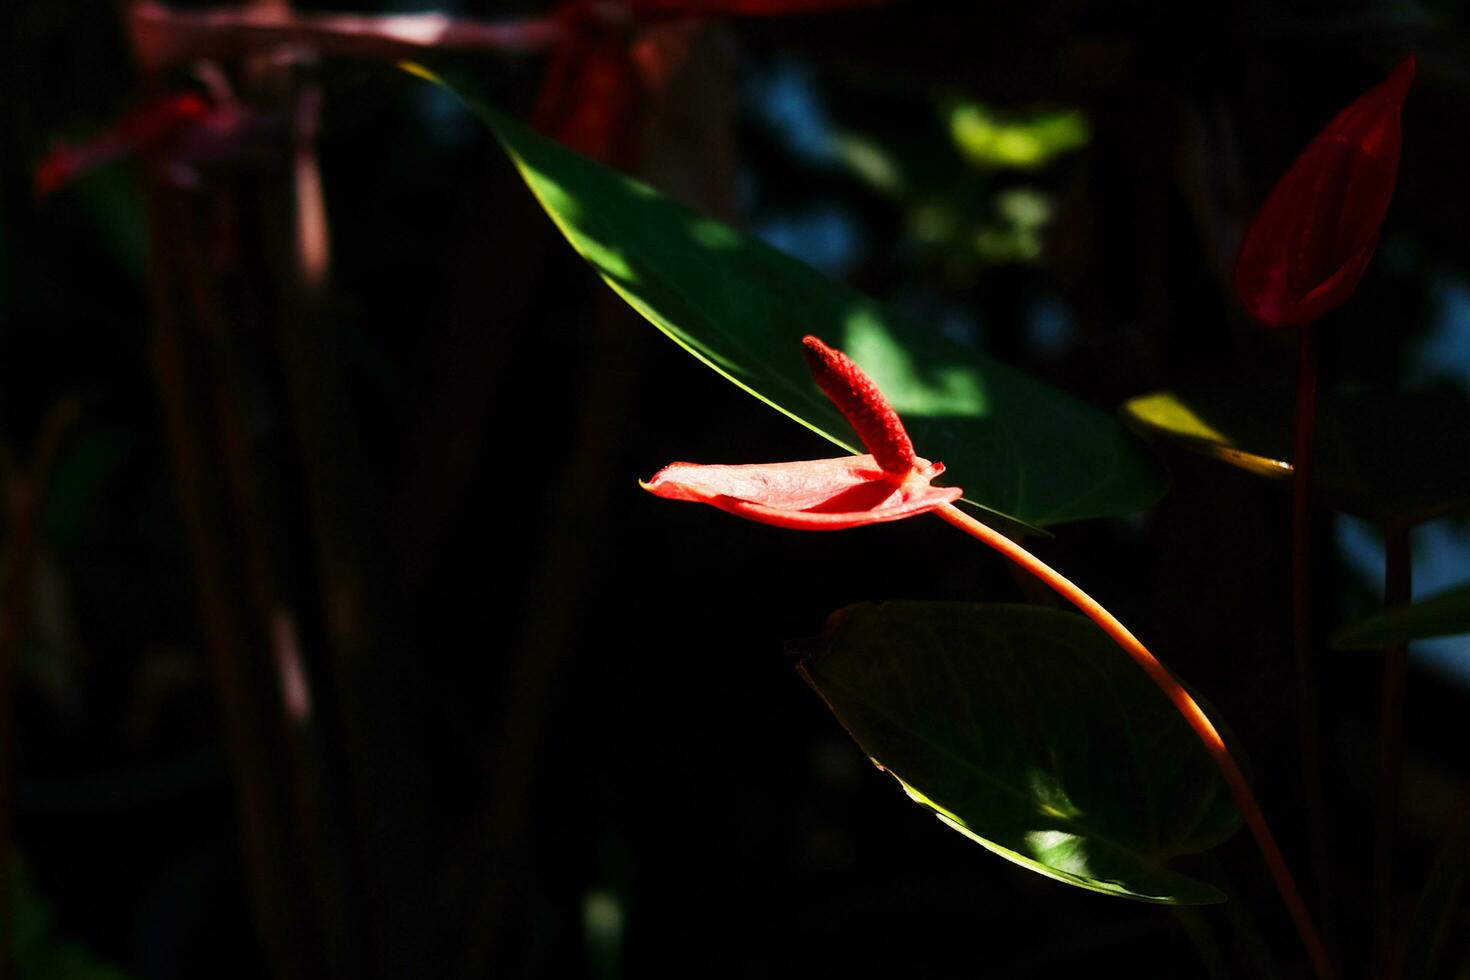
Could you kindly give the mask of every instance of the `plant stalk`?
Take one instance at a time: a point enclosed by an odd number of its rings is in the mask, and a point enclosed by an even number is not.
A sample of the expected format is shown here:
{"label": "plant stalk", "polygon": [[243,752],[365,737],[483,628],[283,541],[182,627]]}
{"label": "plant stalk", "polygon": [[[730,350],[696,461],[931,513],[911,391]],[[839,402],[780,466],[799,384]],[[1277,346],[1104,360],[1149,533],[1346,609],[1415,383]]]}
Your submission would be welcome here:
{"label": "plant stalk", "polygon": [[1313,649],[1312,550],[1312,508],[1311,489],[1315,436],[1318,379],[1315,324],[1301,325],[1299,332],[1297,396],[1292,471],[1292,607],[1298,734],[1308,826],[1309,853],[1319,902],[1329,921],[1334,892],[1331,885],[1331,860],[1322,777],[1319,712]]}
{"label": "plant stalk", "polygon": [[537,52],[547,49],[561,37],[562,27],[554,18],[540,17],[494,22],[474,20],[437,13],[382,15],[296,13],[287,6],[269,3],[244,6],[181,10],[150,0],[128,3],[123,17],[141,67],[157,72],[205,58],[231,60],[256,52],[292,47],[324,54],[390,61],[418,56],[426,52],[459,51]]}
{"label": "plant stalk", "polygon": [[1272,876],[1320,980],[1329,980],[1335,975],[1333,967],[1275,839],[1247,781],[1219,733],[1200,706],[1157,659],[1124,625],[1088,594],[1017,543],[950,504],[934,511],[940,518],[976,538],[1042,581],[1091,619],[1131,657],[1170,700],[1201,741],[1219,769],[1239,811],[1256,840]]}
{"label": "plant stalk", "polygon": [[[1373,936],[1377,961],[1390,971],[1393,952],[1394,922],[1394,837],[1397,822],[1403,748],[1402,735],[1404,684],[1407,662],[1407,642],[1389,646],[1384,650],[1379,741],[1379,766],[1375,821],[1373,868]],[[1389,610],[1406,605],[1410,600],[1412,570],[1409,527],[1401,522],[1389,526],[1386,535],[1384,608]]]}

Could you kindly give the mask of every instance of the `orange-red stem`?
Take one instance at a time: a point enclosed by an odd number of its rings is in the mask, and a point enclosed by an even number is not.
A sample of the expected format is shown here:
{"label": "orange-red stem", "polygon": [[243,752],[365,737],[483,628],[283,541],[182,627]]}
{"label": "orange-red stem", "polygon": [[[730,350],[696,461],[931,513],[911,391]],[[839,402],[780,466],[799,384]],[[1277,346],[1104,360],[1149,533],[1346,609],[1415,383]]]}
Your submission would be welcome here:
{"label": "orange-red stem", "polygon": [[1330,960],[1271,831],[1247,781],[1219,733],[1200,706],[1157,659],[1125,626],[1087,593],[1018,544],[950,504],[934,511],[939,517],[976,538],[1040,580],[1096,623],[1137,663],[1170,700],[1206,748],[1219,769],[1241,815],[1254,836],[1320,980],[1329,980],[1334,974]]}

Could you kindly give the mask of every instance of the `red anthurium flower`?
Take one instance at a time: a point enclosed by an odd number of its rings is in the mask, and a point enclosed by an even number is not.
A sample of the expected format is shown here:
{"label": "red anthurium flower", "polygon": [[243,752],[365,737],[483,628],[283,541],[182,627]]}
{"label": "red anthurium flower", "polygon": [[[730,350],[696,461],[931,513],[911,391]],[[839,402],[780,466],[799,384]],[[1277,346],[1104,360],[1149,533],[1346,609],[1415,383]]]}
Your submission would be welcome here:
{"label": "red anthurium flower", "polygon": [[1246,233],[1235,268],[1234,285],[1241,302],[1254,318],[1271,327],[1307,324],[1349,299],[1374,251],[1396,180],[1401,144],[1400,113],[1416,65],[1412,56],[1398,65],[1389,77],[1341,111],[1311,143],[1275,186]]}
{"label": "red anthurium flower", "polygon": [[874,384],[849,358],[812,336],[803,338],[803,353],[816,382],[848,419],[870,454],[823,460],[743,465],[706,465],[678,462],[668,465],[641,486],[663,498],[707,503],[752,520],[792,529],[835,530],[910,517],[946,506],[963,495],[959,487],[931,487],[931,481],[945,470],[942,465],[918,457],[900,419]]}

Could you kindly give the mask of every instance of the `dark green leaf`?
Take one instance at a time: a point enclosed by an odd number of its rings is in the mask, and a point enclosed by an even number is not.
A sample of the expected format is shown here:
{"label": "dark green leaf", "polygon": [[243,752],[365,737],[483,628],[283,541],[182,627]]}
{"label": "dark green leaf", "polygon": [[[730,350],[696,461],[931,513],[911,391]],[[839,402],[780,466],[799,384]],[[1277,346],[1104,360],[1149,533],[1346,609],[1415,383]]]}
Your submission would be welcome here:
{"label": "dark green leaf", "polygon": [[66,442],[48,485],[44,515],[47,540],[65,553],[82,545],[88,528],[96,519],[97,502],[136,441],[135,434],[125,427],[115,426],[80,433]]}
{"label": "dark green leaf", "polygon": [[1170,858],[1206,851],[1234,831],[1237,816],[1212,761],[1165,695],[1092,623],[1071,613],[1031,606],[942,603],[892,603],[851,607],[834,616],[822,649],[802,664],[802,672],[873,761],[896,776],[915,800],[933,809],[944,821],[1002,857],[1058,880],[1100,892],[1160,903],[1205,904],[1224,899],[1215,888],[1167,869]]}
{"label": "dark green leaf", "polygon": [[947,480],[965,488],[967,499],[1006,519],[1036,526],[1140,510],[1156,500],[1164,488],[1163,474],[1113,419],[986,356],[948,342],[794,260],[718,222],[681,207],[650,188],[573,153],[481,105],[465,101],[501,140],[534,194],[572,245],[631,306],[700,360],[736,384],[850,451],[855,446],[845,422],[812,384],[798,355],[800,337],[810,332],[845,350],[875,379],[905,419],[921,454],[948,465]]}
{"label": "dark green leaf", "polygon": [[78,942],[57,933],[51,908],[35,891],[23,862],[16,860],[11,870],[9,888],[10,939],[16,972],[27,980],[128,980],[128,975],[113,965],[95,957]]}
{"label": "dark green leaf", "polygon": [[1374,650],[1419,639],[1470,633],[1470,585],[1466,585],[1395,610],[1381,613],[1338,631],[1331,637],[1330,646],[1340,650]]}
{"label": "dark green leaf", "polygon": [[1460,909],[1470,871],[1470,820],[1462,816],[1437,856],[1416,906],[1416,912],[1403,945],[1405,953],[1403,976],[1406,980],[1429,980],[1438,975],[1437,968],[1442,958]]}
{"label": "dark green leaf", "polygon": [[[1413,524],[1470,509],[1470,400],[1457,391],[1409,394],[1380,393],[1340,398],[1323,398],[1318,404],[1315,485],[1327,503],[1336,509],[1383,523]],[[1257,474],[1284,479],[1290,476],[1294,422],[1294,393],[1286,389],[1221,386],[1183,392],[1163,391],[1136,397],[1121,407],[1123,419],[1147,435],[1159,437]]]}

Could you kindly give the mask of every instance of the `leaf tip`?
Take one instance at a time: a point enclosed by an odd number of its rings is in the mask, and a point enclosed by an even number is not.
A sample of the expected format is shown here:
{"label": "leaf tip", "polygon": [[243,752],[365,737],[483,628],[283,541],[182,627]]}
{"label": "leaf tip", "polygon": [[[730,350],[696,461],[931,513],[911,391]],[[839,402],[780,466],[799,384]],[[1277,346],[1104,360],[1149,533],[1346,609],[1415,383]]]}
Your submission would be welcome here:
{"label": "leaf tip", "polygon": [[401,60],[396,63],[396,67],[405,72],[437,85],[445,84],[441,78],[423,65],[412,61]]}

